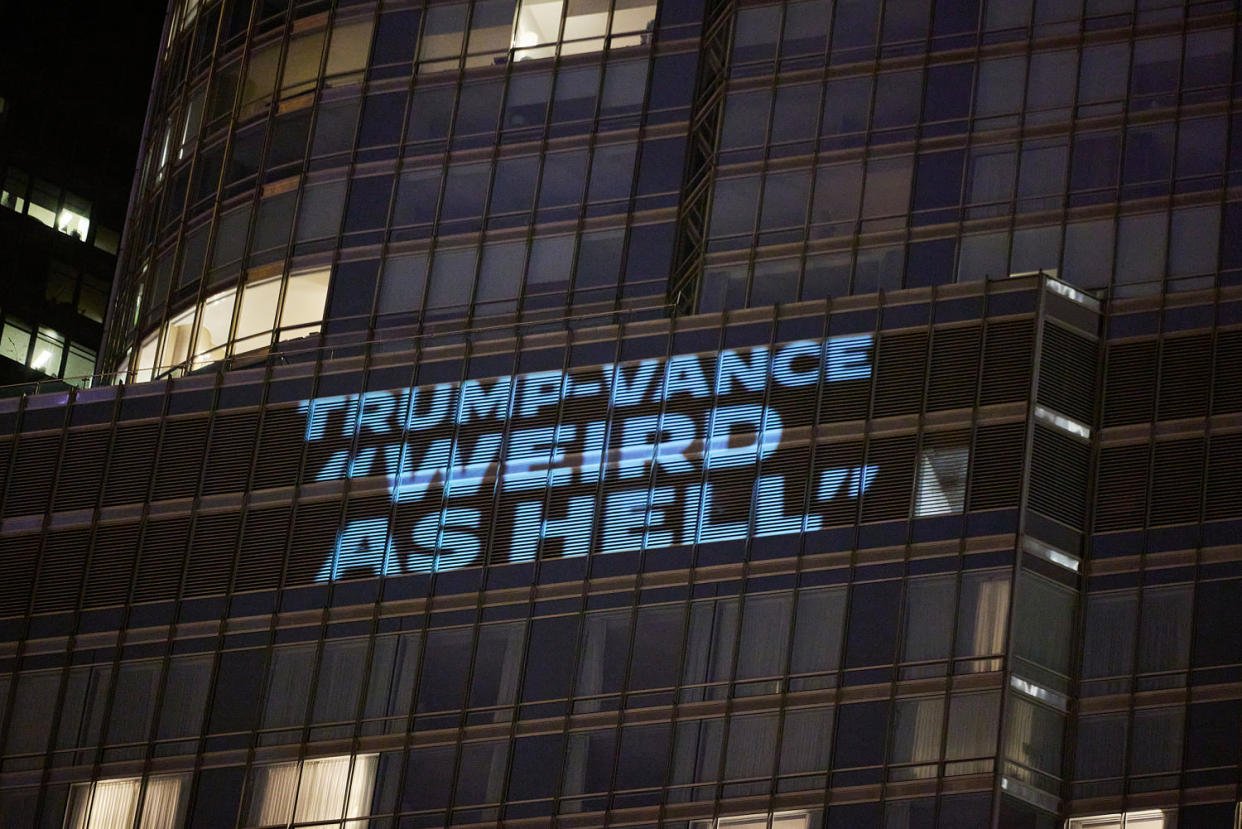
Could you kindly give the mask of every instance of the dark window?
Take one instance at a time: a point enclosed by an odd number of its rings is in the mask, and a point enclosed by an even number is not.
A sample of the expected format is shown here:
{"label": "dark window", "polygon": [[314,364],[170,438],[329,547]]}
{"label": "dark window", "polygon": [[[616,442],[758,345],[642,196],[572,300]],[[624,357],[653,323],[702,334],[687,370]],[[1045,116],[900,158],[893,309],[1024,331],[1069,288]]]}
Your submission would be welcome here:
{"label": "dark window", "polygon": [[523,692],[523,700],[555,699],[568,696],[569,684],[574,671],[575,660],[573,655],[577,652],[579,621],[578,617],[559,617],[547,619],[537,619],[531,624],[530,641]]}
{"label": "dark window", "polygon": [[421,712],[446,710],[460,708],[464,695],[466,677],[471,655],[471,630],[467,628],[431,630],[427,636],[421,680],[419,686],[417,710]]}
{"label": "dark window", "polygon": [[253,729],[258,715],[259,689],[264,673],[265,654],[261,649],[225,652],[221,657],[215,685],[209,729],[213,733],[240,731]]}

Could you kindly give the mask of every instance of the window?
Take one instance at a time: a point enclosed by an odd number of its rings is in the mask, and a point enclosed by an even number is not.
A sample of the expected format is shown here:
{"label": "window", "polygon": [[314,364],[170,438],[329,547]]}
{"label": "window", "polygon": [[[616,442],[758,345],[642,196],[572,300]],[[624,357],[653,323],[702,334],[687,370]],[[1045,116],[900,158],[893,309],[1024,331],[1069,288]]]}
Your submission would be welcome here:
{"label": "window", "polygon": [[325,77],[333,80],[328,81],[329,85],[344,85],[360,78],[360,74],[365,67],[370,50],[373,23],[369,18],[361,21],[339,22],[334,26],[328,52]]}
{"label": "window", "polygon": [[55,224],[55,220],[59,208],[60,194],[59,188],[41,180],[36,180],[30,196],[30,202],[27,208],[27,215],[52,228]]}
{"label": "window", "polygon": [[372,791],[374,787],[378,754],[352,756],[347,755],[303,760],[256,767],[252,773],[245,827],[285,825],[292,820],[297,823],[355,818],[369,814]]}
{"label": "window", "polygon": [[[191,357],[194,369],[222,359],[230,352],[239,353],[268,345],[274,330],[280,333],[279,340],[286,340],[317,333],[323,316],[331,270],[325,268],[294,273],[288,277],[281,316],[277,324],[277,308],[284,277],[277,277],[248,284],[242,291],[236,327],[232,327],[238,291],[231,289],[212,295],[203,304],[186,310],[167,323],[158,334],[153,334],[143,341],[137,365],[139,383],[151,379],[150,369],[156,368],[156,342],[163,343],[158,367],[165,370],[183,366]],[[59,368],[60,350],[49,355]],[[195,335],[191,354],[191,334]],[[45,332],[40,329],[40,343]],[[36,348],[36,360],[41,352]]]}
{"label": "window", "polygon": [[276,278],[250,283],[245,286],[235,334],[236,342],[235,351],[242,352],[268,345],[275,322],[282,279]]}
{"label": "window", "polygon": [[810,814],[804,811],[792,811],[725,817],[704,821],[695,821],[691,824],[694,829],[810,829]]}
{"label": "window", "polygon": [[[88,319],[102,323],[108,300],[109,284],[87,277],[82,282],[77,302],[77,312]],[[101,230],[100,236],[106,231]]]}
{"label": "window", "polygon": [[76,784],[72,787],[65,829],[109,829],[133,826],[135,818],[141,815],[138,825],[139,829],[160,829],[182,825],[189,785],[188,775],[165,775],[149,778],[144,789],[141,777],[108,779],[90,783]]}
{"label": "window", "polygon": [[964,508],[967,464],[969,449],[964,446],[932,447],[924,446],[918,467],[914,513],[916,517],[962,512]]}
{"label": "window", "polygon": [[96,356],[95,352],[82,346],[71,343],[65,365],[63,376],[74,384],[87,388],[90,384],[90,377],[93,373]]}
{"label": "window", "polygon": [[318,332],[320,322],[323,317],[330,275],[330,269],[318,269],[291,274],[288,281],[288,286],[281,318],[281,331],[279,339],[284,340],[305,336]]}
{"label": "window", "polygon": [[90,222],[90,203],[70,193],[66,193],[57,221],[57,228],[60,232],[77,238],[81,241],[86,241],[89,232]]}
{"label": "window", "polygon": [[9,169],[6,173],[0,192],[0,206],[4,207],[19,213],[23,212],[26,204],[25,197],[28,188],[29,180],[26,174],[16,169]]}
{"label": "window", "polygon": [[35,346],[32,352],[29,367],[47,374],[59,375],[65,346],[65,337],[50,329],[40,327],[37,331]]}
{"label": "window", "polygon": [[224,357],[229,337],[236,291],[230,290],[211,297],[204,305],[199,320],[194,353],[194,368]]}
{"label": "window", "polygon": [[1162,810],[1146,811],[1072,818],[1067,821],[1066,829],[1163,829],[1171,824],[1168,819],[1168,815]]}

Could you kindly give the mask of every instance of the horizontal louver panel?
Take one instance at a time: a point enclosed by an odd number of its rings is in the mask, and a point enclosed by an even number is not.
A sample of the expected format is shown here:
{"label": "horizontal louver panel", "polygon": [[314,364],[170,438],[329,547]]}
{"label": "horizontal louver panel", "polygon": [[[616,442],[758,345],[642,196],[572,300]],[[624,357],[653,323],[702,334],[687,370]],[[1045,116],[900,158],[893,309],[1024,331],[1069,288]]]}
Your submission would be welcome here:
{"label": "horizontal louver panel", "polygon": [[1097,354],[1097,346],[1094,341],[1049,322],[1044,325],[1038,397],[1039,402],[1084,423],[1094,422]]}
{"label": "horizontal louver panel", "polygon": [[288,506],[248,510],[246,514],[237,569],[236,590],[272,589],[279,586],[281,573],[285,560],[285,550],[289,535],[289,521],[292,509]]}
{"label": "horizontal louver panel", "polygon": [[0,616],[9,616],[25,614],[28,610],[38,565],[41,536],[29,536],[0,538],[0,558],[3,562],[4,578],[0,579]]}
{"label": "horizontal louver panel", "polygon": [[1190,417],[1201,417],[1206,415],[1211,381],[1211,339],[1207,334],[1188,337],[1170,338],[1163,341],[1161,360],[1158,418],[1162,420]]}
{"label": "horizontal louver panel", "polygon": [[24,436],[19,439],[11,473],[8,482],[5,515],[27,515],[45,512],[47,509],[59,453],[61,437],[60,432],[50,435]]}
{"label": "horizontal louver panel", "polygon": [[1150,513],[1150,522],[1154,525],[1199,521],[1204,470],[1204,440],[1199,438],[1160,443],[1156,444]]}
{"label": "horizontal louver panel", "polygon": [[1025,430],[1024,423],[979,428],[976,435],[971,465],[969,496],[969,509],[980,510],[1017,506],[1019,500],[1023,467]]}
{"label": "horizontal louver panel", "polygon": [[[815,447],[813,479],[818,488],[826,473],[840,477],[836,470],[856,470],[863,466],[864,458],[863,454],[864,448],[862,442],[845,442],[839,443],[821,444]],[[823,515],[825,525],[848,525],[856,522],[860,503],[858,496],[859,485],[847,479],[842,482],[834,496],[819,511]]]}
{"label": "horizontal louver panel", "polygon": [[1220,332],[1217,337],[1214,371],[1212,411],[1218,414],[1242,411],[1242,331]]}
{"label": "horizontal louver panel", "polygon": [[202,488],[205,495],[243,491],[249,479],[252,459],[256,444],[259,416],[257,411],[216,415],[212,426],[211,441],[205,464],[204,477]]}
{"label": "horizontal louver panel", "polygon": [[134,590],[135,601],[150,601],[176,598],[178,594],[184,570],[190,531],[190,516],[181,516],[174,518],[148,521],[144,530],[141,555]]}
{"label": "horizontal louver panel", "polygon": [[1211,439],[1207,471],[1206,520],[1216,520],[1242,517],[1242,434],[1215,435]]}
{"label": "horizontal louver panel", "polygon": [[199,515],[195,523],[189,563],[187,569],[184,594],[190,596],[224,592],[230,585],[236,553],[240,526],[240,514],[223,514]]}
{"label": "horizontal louver panel", "polygon": [[[309,584],[317,580],[334,551],[340,522],[340,503],[334,502],[298,505],[285,579],[287,585]],[[364,545],[372,539],[369,534],[360,543]],[[390,503],[389,498],[373,499],[380,500],[386,505]],[[385,509],[380,514],[387,514]]]}
{"label": "horizontal louver panel", "polygon": [[41,558],[33,608],[35,613],[71,610],[77,605],[83,583],[89,546],[89,529],[77,529],[63,532],[52,532],[47,535]]}
{"label": "horizontal louver panel", "polygon": [[698,533],[700,543],[704,544],[731,539],[737,537],[736,526],[740,518],[743,522],[751,512],[752,498],[756,478],[755,469],[727,469],[709,471],[705,486],[710,488],[710,496],[704,495]]}
{"label": "horizontal louver panel", "polygon": [[1073,439],[1036,425],[1033,444],[1029,497],[1029,506],[1072,527],[1081,528],[1087,493],[1090,458],[1089,448]]}
{"label": "horizontal louver panel", "polygon": [[984,405],[1028,399],[1031,384],[1034,322],[1030,320],[1018,320],[991,324],[987,326],[984,348],[984,363],[980,401]]}
{"label": "horizontal louver panel", "polygon": [[1154,419],[1157,365],[1157,345],[1155,340],[1114,345],[1109,348],[1105,382],[1103,426],[1113,426],[1134,423],[1149,422]]}
{"label": "horizontal louver panel", "polygon": [[117,427],[103,498],[105,505],[138,503],[146,500],[157,444],[158,424],[122,425]]}
{"label": "horizontal louver panel", "polygon": [[944,330],[936,330],[933,334],[930,373],[926,409],[932,411],[968,407],[974,405],[980,360],[981,328],[973,327]]}
{"label": "horizontal louver panel", "polygon": [[906,518],[910,516],[910,509],[916,449],[916,436],[910,435],[898,437],[873,439],[869,445],[866,462],[868,467],[878,470],[870,487],[863,496],[862,520],[865,522]]}
{"label": "horizontal louver panel", "polygon": [[171,421],[165,424],[159,462],[156,471],[152,498],[156,500],[191,497],[196,494],[203,464],[208,425],[206,417]]}
{"label": "horizontal louver panel", "polygon": [[98,528],[91,554],[84,600],[84,607],[97,607],[123,603],[128,599],[133,570],[137,556],[139,529],[137,524],[107,525]]}
{"label": "horizontal louver panel", "polygon": [[1132,446],[1110,447],[1101,450],[1098,465],[1094,522],[1095,531],[1100,532],[1142,526],[1145,520],[1148,488],[1147,484],[1150,455],[1150,444]]}
{"label": "horizontal louver panel", "polygon": [[[305,442],[305,416],[295,407],[267,409],[264,415],[258,443],[253,486],[257,489],[291,485],[297,480],[303,446]],[[312,445],[324,442],[315,440]]]}
{"label": "horizontal louver panel", "polygon": [[9,480],[10,461],[10,457],[13,447],[13,441],[10,437],[6,436],[0,439],[0,497],[3,497],[4,483]]}
{"label": "horizontal louver panel", "polygon": [[877,361],[877,376],[873,409],[873,417],[882,417],[919,412],[922,407],[926,363],[928,347],[928,336],[926,332],[881,336]]}
{"label": "horizontal louver panel", "polygon": [[55,508],[59,511],[87,508],[94,506],[98,500],[102,483],[111,431],[104,429],[71,430],[67,438],[55,498]]}

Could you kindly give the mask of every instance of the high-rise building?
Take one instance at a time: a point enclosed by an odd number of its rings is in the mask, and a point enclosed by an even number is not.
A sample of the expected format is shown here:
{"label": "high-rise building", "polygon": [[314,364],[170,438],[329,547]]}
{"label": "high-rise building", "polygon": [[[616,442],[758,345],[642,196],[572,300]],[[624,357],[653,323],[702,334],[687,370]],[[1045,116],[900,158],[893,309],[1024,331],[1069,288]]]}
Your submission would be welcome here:
{"label": "high-rise building", "polygon": [[1242,761],[1242,118],[1234,113],[1239,15],[1232,3],[1155,0],[428,0],[175,0],[170,9],[95,387],[0,400],[0,827],[615,827],[687,829],[1218,829],[1236,826]]}

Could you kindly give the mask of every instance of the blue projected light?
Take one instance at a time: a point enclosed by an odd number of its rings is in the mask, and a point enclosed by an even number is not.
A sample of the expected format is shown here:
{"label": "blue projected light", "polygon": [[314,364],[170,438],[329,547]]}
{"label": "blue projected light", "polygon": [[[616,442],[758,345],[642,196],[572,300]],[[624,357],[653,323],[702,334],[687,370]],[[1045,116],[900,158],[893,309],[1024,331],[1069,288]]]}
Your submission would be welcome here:
{"label": "blue projected light", "polygon": [[379,515],[355,518],[343,527],[319,578],[449,570],[478,564],[531,561],[542,553],[561,557],[814,531],[823,525],[822,509],[831,501],[858,497],[870,487],[879,469],[865,465],[820,470],[811,482],[765,471],[760,463],[778,452],[785,438],[784,418],[773,393],[782,389],[813,394],[816,386],[871,377],[873,336],[867,334],[702,355],[683,355],[567,372],[555,371],[310,400],[304,403],[307,442],[330,441],[340,446],[316,472],[316,480],[386,477],[394,506]]}

